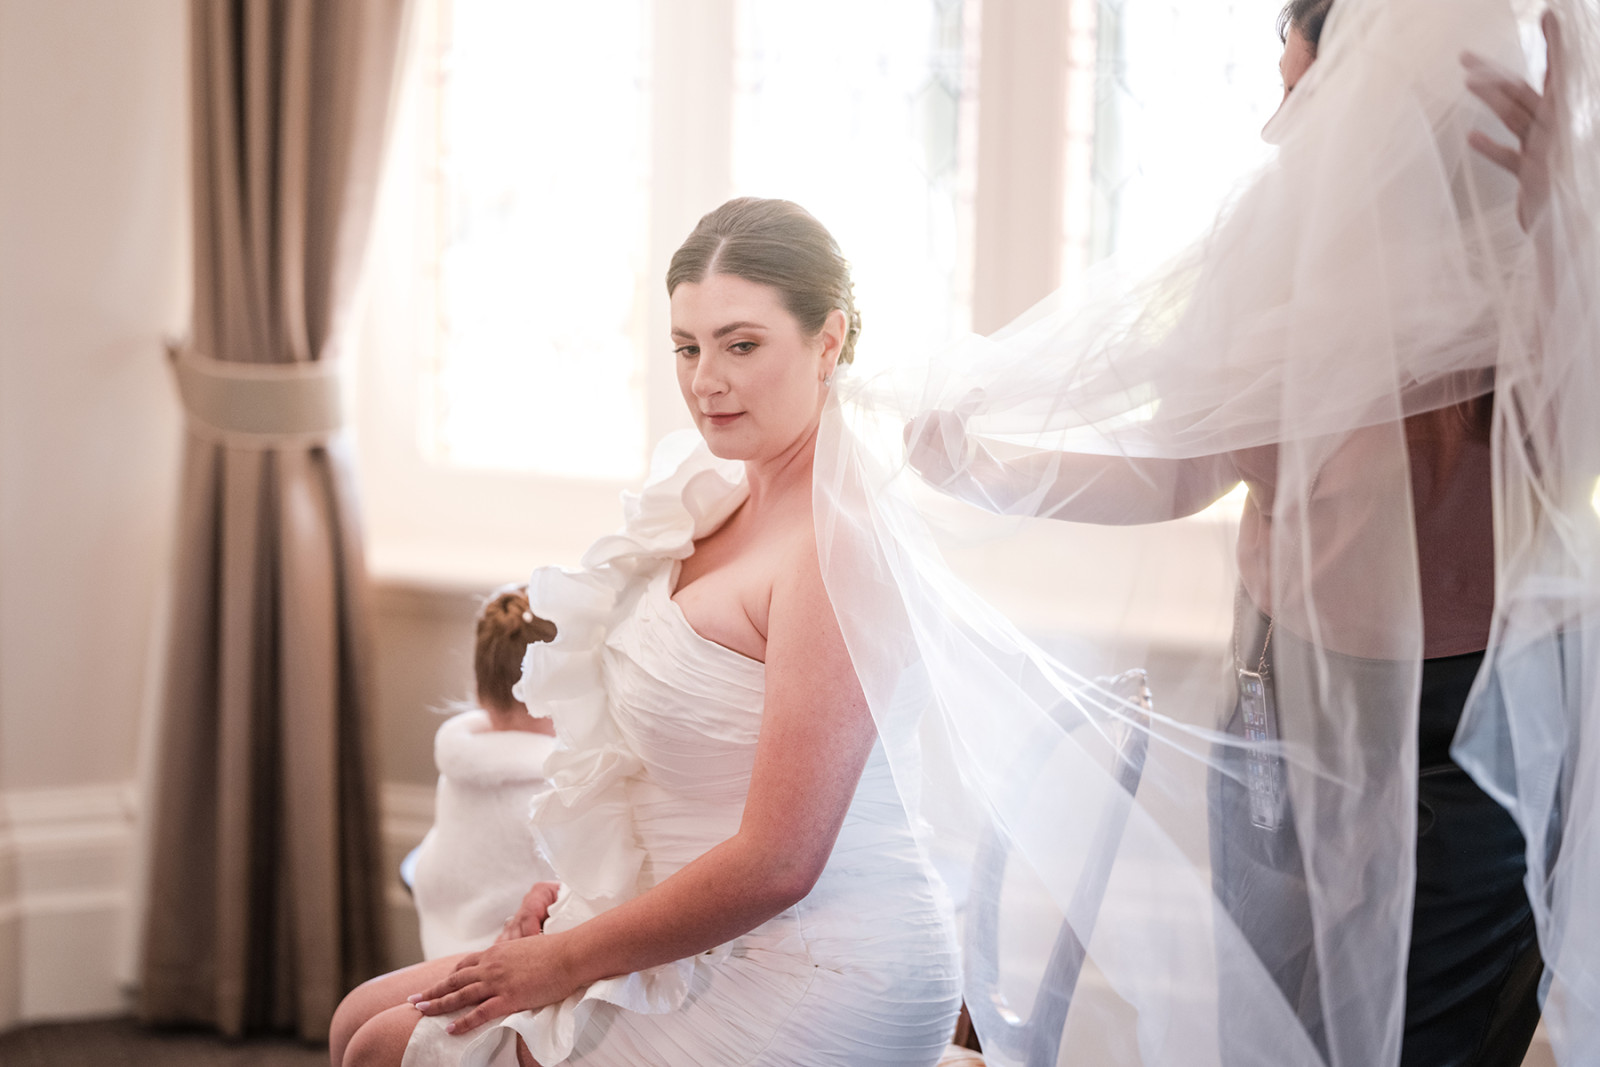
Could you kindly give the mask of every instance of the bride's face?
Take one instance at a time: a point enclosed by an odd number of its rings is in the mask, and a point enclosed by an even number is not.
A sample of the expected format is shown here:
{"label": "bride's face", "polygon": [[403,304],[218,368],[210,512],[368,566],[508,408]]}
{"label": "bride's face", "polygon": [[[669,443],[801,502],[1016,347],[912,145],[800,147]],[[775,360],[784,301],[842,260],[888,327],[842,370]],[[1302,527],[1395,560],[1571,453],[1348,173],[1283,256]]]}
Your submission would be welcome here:
{"label": "bride's face", "polygon": [[758,460],[780,456],[815,431],[825,393],[822,381],[836,363],[844,332],[843,312],[833,311],[818,334],[809,336],[785,306],[781,295],[775,288],[730,275],[714,274],[697,283],[681,283],[671,295],[671,323],[679,387],[699,429],[714,454],[725,459]]}

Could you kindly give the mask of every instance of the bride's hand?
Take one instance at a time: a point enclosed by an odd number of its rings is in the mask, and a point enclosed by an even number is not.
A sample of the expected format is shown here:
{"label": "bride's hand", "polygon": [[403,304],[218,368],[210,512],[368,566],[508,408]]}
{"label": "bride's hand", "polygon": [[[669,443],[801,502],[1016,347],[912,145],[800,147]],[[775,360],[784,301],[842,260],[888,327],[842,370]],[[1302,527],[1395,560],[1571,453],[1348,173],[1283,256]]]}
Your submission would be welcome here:
{"label": "bride's hand", "polygon": [[1550,193],[1550,167],[1556,133],[1566,113],[1562,96],[1565,76],[1562,32],[1558,19],[1547,10],[1541,22],[1547,43],[1547,66],[1543,95],[1519,76],[1469,51],[1461,57],[1467,72],[1466,87],[1486,104],[1518,139],[1518,147],[1504,146],[1478,130],[1468,134],[1471,147],[1519,178],[1518,216],[1524,230],[1530,232],[1548,205]]}
{"label": "bride's hand", "polygon": [[439,1015],[465,1008],[473,1009],[445,1027],[452,1034],[466,1033],[485,1023],[519,1011],[536,1009],[564,999],[578,988],[558,948],[559,936],[527,937],[499,943],[484,951],[464,957],[448,977],[426,990],[407,999],[424,1015]]}
{"label": "bride's hand", "polygon": [[542,927],[559,893],[560,882],[540,882],[534,884],[522,900],[516,913],[507,919],[496,939],[496,944],[523,937],[542,933]]}

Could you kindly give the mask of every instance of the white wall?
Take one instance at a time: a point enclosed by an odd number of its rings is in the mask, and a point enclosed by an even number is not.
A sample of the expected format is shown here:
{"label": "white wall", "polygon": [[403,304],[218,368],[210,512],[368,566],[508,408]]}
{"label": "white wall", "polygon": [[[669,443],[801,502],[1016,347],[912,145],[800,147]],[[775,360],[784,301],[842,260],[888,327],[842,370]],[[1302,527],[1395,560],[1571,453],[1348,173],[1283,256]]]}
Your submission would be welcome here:
{"label": "white wall", "polygon": [[14,1020],[109,1010],[118,1003],[117,978],[127,954],[135,835],[134,806],[141,713],[151,681],[152,626],[166,578],[180,427],[161,346],[186,315],[185,17],[183,0],[0,0],[0,1026]]}

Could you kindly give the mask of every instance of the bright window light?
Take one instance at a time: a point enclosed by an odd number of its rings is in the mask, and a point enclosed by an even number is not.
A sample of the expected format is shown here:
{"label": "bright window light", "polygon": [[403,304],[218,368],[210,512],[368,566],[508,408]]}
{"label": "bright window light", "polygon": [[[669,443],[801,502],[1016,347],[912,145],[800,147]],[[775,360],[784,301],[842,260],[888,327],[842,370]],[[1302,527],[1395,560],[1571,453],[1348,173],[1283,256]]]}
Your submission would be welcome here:
{"label": "bright window light", "polygon": [[509,0],[456,0],[442,4],[445,57],[441,78],[439,332],[436,358],[423,383],[424,454],[453,466],[518,470],[575,478],[627,480],[643,474],[646,426],[642,377],[650,168],[649,5],[646,1],[556,4]]}
{"label": "bright window light", "polygon": [[971,102],[976,57],[963,55],[962,0],[809,0],[740,0],[737,11],[733,157],[736,193],[790,199],[809,209],[833,233],[851,263],[863,322],[862,363],[867,369],[927,352],[970,323],[969,265],[960,228],[963,178],[975,164],[972,131],[962,129],[963,106]]}
{"label": "bright window light", "polygon": [[[422,350],[419,427],[422,458],[442,468],[498,470],[606,483],[641,477],[650,443],[650,380],[663,347],[648,318],[663,250],[650,248],[653,169],[673,165],[654,106],[653,87],[709,77],[702,70],[651,69],[664,19],[688,17],[666,0],[614,0],[577,4],[528,0],[436,0],[441,61],[437,81],[437,178],[431,211],[438,237],[429,292],[437,329]],[[921,358],[970,326],[977,142],[978,0],[731,0],[733,88],[729,191],[794,199],[831,228],[852,263],[863,320],[862,369]],[[1258,130],[1278,102],[1276,0],[1071,0],[1072,40],[1061,45],[1073,101],[1061,141],[1070,158],[1063,257],[1159,260],[1203,228],[1240,175],[1267,155]]]}
{"label": "bright window light", "polygon": [[1096,67],[1098,88],[1093,150],[1095,200],[1091,260],[1113,253],[1130,267],[1151,266],[1174,254],[1205,230],[1242,177],[1271,157],[1272,149],[1262,141],[1259,131],[1279,105],[1283,91],[1277,63],[1283,49],[1274,31],[1283,0],[1102,0],[1096,6]]}

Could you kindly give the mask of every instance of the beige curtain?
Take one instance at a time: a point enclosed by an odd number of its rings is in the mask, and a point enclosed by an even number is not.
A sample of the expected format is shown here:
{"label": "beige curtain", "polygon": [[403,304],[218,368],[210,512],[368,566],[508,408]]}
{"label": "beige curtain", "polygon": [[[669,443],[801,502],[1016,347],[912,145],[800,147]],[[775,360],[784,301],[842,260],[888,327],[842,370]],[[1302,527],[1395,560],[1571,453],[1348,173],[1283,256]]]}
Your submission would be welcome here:
{"label": "beige curtain", "polygon": [[140,989],[142,1018],[157,1023],[198,1023],[230,1034],[289,1029],[320,1040],[344,991],[381,968],[384,941],[379,844],[362,560],[351,459],[340,428],[337,368],[371,215],[407,0],[191,0],[195,287],[191,339],[173,357],[188,419],[170,655],[154,805],[152,873]]}

